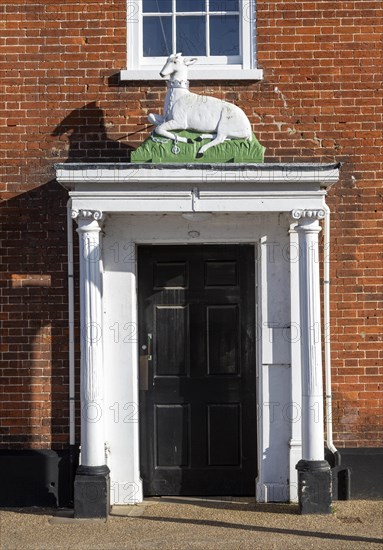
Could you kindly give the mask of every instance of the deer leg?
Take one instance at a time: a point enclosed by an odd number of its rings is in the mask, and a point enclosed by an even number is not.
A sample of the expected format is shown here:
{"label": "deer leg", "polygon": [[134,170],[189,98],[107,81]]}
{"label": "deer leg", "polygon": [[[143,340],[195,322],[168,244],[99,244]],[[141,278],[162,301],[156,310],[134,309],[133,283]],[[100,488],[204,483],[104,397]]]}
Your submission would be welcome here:
{"label": "deer leg", "polygon": [[220,144],[224,142],[227,136],[224,134],[218,134],[215,139],[201,147],[198,152],[198,156],[203,154],[210,148]]}
{"label": "deer leg", "polygon": [[164,117],[161,115],[150,113],[148,116],[148,121],[152,124],[156,125],[157,126],[163,123],[164,121]]}
{"label": "deer leg", "polygon": [[[202,141],[204,139],[215,139],[217,135],[216,133],[212,134],[201,134],[197,139],[196,137],[196,141]],[[226,137],[225,140],[225,141],[229,141],[231,138]]]}
{"label": "deer leg", "polygon": [[196,137],[196,141],[200,141],[204,139],[214,139],[217,135],[216,133],[212,134],[208,133],[204,134],[201,134],[197,139]]}
{"label": "deer leg", "polygon": [[176,140],[183,143],[187,143],[188,139],[184,137],[177,136],[168,130],[180,130],[185,129],[181,123],[175,120],[171,120],[157,126],[155,132],[157,134],[170,139],[174,141]]}

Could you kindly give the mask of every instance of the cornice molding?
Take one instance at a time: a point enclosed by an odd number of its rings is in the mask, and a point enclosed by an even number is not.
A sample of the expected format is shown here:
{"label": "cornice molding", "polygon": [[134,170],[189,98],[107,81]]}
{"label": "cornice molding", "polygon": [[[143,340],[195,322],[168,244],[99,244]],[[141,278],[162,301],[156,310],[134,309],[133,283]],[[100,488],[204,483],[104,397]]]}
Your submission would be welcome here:
{"label": "cornice molding", "polygon": [[280,184],[287,193],[290,187],[296,187],[300,188],[308,184],[314,189],[326,189],[338,181],[340,164],[304,164],[250,163],[238,164],[234,163],[214,164],[152,164],[148,163],[138,164],[122,163],[118,164],[84,163],[55,164],[57,181],[69,190],[82,186],[91,187],[96,193],[105,186],[112,184],[125,184],[129,187],[137,185],[156,183],[155,185],[167,183],[180,185],[191,182],[216,183],[227,185],[234,184],[235,188],[243,184],[249,184],[255,187],[265,184],[273,186]]}

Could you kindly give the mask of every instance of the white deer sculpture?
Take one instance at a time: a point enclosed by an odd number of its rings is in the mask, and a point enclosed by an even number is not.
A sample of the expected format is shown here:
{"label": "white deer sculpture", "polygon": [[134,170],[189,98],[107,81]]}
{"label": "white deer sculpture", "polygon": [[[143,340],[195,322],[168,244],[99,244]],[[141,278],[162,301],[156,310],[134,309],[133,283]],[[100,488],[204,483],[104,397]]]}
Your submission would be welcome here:
{"label": "white deer sculpture", "polygon": [[168,89],[165,100],[163,116],[156,114],[149,114],[148,119],[152,124],[156,125],[155,133],[177,142],[188,142],[187,138],[176,135],[169,130],[191,130],[199,132],[211,132],[199,135],[200,140],[209,138],[213,140],[201,147],[198,153],[199,157],[210,148],[232,138],[252,140],[252,131],[250,121],[242,110],[237,106],[214,97],[199,95],[189,91],[188,72],[188,67],[196,62],[198,58],[185,59],[180,52],[169,56],[163,68],[160,73],[161,77],[169,76]]}

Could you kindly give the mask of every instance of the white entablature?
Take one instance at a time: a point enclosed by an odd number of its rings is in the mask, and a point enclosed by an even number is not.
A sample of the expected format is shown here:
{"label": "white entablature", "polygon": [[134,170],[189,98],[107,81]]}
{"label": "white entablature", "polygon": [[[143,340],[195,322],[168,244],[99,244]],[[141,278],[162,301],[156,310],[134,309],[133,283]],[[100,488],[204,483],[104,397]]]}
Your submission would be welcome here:
{"label": "white entablature", "polygon": [[68,164],[56,165],[57,181],[69,190],[73,201],[73,207],[77,209],[100,209],[105,212],[188,212],[192,211],[221,212],[289,212],[295,209],[321,209],[327,189],[339,179],[339,165],[305,164],[223,164],[219,165],[187,164],[158,165],[140,164]]}

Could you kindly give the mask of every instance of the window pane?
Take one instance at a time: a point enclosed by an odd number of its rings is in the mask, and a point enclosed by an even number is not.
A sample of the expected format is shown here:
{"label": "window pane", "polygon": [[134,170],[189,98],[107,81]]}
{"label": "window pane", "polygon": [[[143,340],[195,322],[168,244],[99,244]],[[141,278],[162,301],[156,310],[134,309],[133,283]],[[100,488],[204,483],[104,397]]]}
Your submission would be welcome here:
{"label": "window pane", "polygon": [[178,52],[182,52],[185,56],[189,55],[204,56],[206,55],[206,40],[205,17],[186,16],[184,17],[177,17],[176,24],[177,42],[177,46],[176,48]]}
{"label": "window pane", "polygon": [[143,53],[144,57],[169,56],[172,52],[172,20],[171,16],[167,17],[149,17],[143,17]]}
{"label": "window pane", "polygon": [[205,0],[176,0],[176,11],[178,12],[205,11],[205,4],[206,6]]}
{"label": "window pane", "polygon": [[153,12],[151,13],[166,12],[171,13],[172,11],[172,0],[143,0],[143,12],[146,13]]}
{"label": "window pane", "polygon": [[232,56],[240,54],[239,41],[239,16],[210,16],[210,55],[223,55]]}
{"label": "window pane", "polygon": [[209,10],[210,12],[217,11],[239,11],[239,0],[210,0],[209,6]]}

